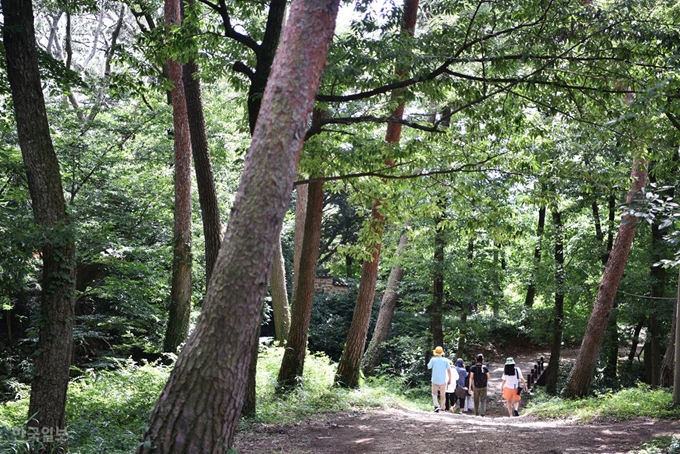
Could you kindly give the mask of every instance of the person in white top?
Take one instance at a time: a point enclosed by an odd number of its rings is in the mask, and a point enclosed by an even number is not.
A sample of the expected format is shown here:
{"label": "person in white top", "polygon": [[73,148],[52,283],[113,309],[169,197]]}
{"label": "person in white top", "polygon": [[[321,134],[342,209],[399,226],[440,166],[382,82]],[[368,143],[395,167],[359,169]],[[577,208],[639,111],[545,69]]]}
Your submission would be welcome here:
{"label": "person in white top", "polygon": [[501,386],[503,398],[505,399],[509,416],[519,416],[519,404],[521,399],[520,392],[521,388],[526,388],[526,382],[522,375],[521,370],[517,367],[513,358],[508,356],[505,363],[504,371]]}
{"label": "person in white top", "polygon": [[449,361],[451,376],[451,380],[448,382],[446,390],[446,410],[454,414],[454,409],[458,398],[455,394],[455,391],[458,378],[458,373],[452,361],[450,359]]}

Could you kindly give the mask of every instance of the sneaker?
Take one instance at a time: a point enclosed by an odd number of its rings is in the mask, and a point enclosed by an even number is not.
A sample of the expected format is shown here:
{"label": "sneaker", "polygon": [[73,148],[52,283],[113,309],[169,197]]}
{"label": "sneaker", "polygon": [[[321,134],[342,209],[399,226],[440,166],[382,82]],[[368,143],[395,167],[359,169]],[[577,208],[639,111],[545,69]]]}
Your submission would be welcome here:
{"label": "sneaker", "polygon": [[434,411],[435,413],[439,413],[441,409],[439,406],[436,406],[434,409]]}
{"label": "sneaker", "polygon": [[517,416],[519,416],[519,414],[518,410],[513,410],[513,416],[519,417]]}

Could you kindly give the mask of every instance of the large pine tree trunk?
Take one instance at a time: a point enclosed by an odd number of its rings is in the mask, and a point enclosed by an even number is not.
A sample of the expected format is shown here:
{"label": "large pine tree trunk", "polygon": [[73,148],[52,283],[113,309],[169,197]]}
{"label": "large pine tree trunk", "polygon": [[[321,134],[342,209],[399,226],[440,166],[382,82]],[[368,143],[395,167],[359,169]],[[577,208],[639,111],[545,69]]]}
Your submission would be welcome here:
{"label": "large pine tree trunk", "polygon": [[225,236],[197,325],[178,357],[177,362],[149,420],[148,430],[137,452],[224,454],[231,448],[243,401],[255,334],[261,320],[261,313],[275,247],[288,205],[308,119],[326,60],[326,55],[333,35],[339,0],[294,0],[285,32],[274,63],[251,146],[248,153]]}
{"label": "large pine tree trunk", "polygon": [[[635,235],[637,219],[631,211],[627,210],[622,216],[618,234],[615,241],[600,284],[591,316],[577,357],[576,364],[569,377],[566,392],[567,397],[582,397],[586,395],[592,381],[610,313],[616,294]],[[647,179],[647,163],[642,157],[636,156],[633,160],[631,176],[631,188],[627,196],[627,205],[631,206],[642,191]]]}
{"label": "large pine tree trunk", "polygon": [[64,199],[59,164],[51,138],[41,84],[36,47],[32,2],[25,0],[1,0],[4,22],[3,35],[7,74],[11,90],[20,146],[26,170],[34,218],[43,231],[42,255],[43,265],[41,284],[40,311],[41,324],[34,362],[34,377],[32,382],[29,409],[29,425],[44,428],[52,433],[56,429],[63,429],[65,425],[65,407],[71,357],[74,314],[74,294],[76,278],[75,255],[75,243]]}
{"label": "large pine tree trunk", "polygon": [[380,307],[375,327],[370,341],[362,362],[362,369],[365,375],[373,375],[376,367],[381,364],[383,345],[388,338],[393,316],[395,311],[398,298],[398,289],[404,274],[403,270],[399,262],[408,241],[408,237],[405,232],[400,238],[395,256],[395,263],[390,272]]}
{"label": "large pine tree trunk", "polygon": [[323,181],[316,180],[308,184],[308,191],[305,226],[301,255],[300,272],[298,279],[298,285],[294,297],[291,319],[291,325],[281,366],[279,371],[277,380],[281,390],[287,390],[295,386],[303,374],[311,312],[314,296],[314,286],[319,250],[323,203]]}
{"label": "large pine tree trunk", "polygon": [[[184,90],[182,64],[170,59],[167,63],[170,80],[173,85],[172,91],[174,152],[174,185],[175,195],[173,245],[173,268],[169,312],[163,348],[167,352],[176,352],[180,344],[185,341],[188,334],[191,306],[191,173],[191,140],[189,129],[186,100]],[[165,22],[169,24],[179,24],[181,20],[180,0],[165,0]]]}
{"label": "large pine tree trunk", "polygon": [[525,307],[532,307],[534,302],[536,291],[536,277],[538,272],[538,268],[541,260],[542,246],[541,244],[544,231],[546,211],[546,209],[543,205],[539,210],[538,224],[536,233],[537,237],[537,243],[535,247],[532,272],[527,289],[527,293],[525,299]]}
{"label": "large pine tree trunk", "polygon": [[550,395],[557,395],[557,385],[561,352],[562,337],[564,324],[564,251],[563,240],[564,236],[561,212],[555,207],[552,211],[553,224],[555,228],[554,258],[555,262],[555,297],[553,327],[553,335],[550,358],[546,372],[546,390]]}

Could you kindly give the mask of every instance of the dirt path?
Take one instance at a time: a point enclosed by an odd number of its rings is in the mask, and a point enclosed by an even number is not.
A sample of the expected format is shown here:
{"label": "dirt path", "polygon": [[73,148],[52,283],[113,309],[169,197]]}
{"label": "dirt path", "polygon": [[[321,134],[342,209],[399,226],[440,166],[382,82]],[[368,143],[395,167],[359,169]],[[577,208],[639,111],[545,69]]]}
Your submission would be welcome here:
{"label": "dirt path", "polygon": [[[500,379],[505,358],[498,358],[488,363],[491,374],[487,417],[476,417],[470,414],[437,413],[406,409],[381,409],[324,415],[294,425],[254,425],[248,431],[237,435],[234,448],[241,454],[296,454],[431,453],[459,453],[514,454],[525,453],[548,454],[622,454],[639,449],[641,443],[650,439],[680,433],[680,423],[676,421],[656,421],[647,419],[589,424],[578,424],[568,421],[540,421],[529,416],[505,417],[504,402],[500,396]],[[549,355],[539,352],[513,356],[525,376],[537,357]],[[566,360],[572,359],[567,353]]]}

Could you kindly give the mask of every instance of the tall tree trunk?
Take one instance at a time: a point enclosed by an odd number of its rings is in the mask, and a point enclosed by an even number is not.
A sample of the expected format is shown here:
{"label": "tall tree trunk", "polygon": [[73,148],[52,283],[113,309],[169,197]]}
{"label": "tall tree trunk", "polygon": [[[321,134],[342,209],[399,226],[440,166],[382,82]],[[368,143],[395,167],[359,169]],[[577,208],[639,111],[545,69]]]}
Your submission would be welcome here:
{"label": "tall tree trunk", "polygon": [[552,217],[555,230],[554,255],[555,265],[555,299],[553,325],[553,335],[550,359],[546,373],[546,391],[552,395],[556,395],[558,391],[557,386],[561,353],[561,347],[564,322],[564,249],[563,242],[564,232],[561,213],[555,206],[552,210]]}
{"label": "tall tree trunk", "polygon": [[270,282],[270,291],[272,295],[272,304],[273,318],[275,330],[275,341],[280,346],[284,346],[290,329],[290,312],[285,275],[285,264],[282,250],[281,241],[279,240],[274,256],[274,260]]}
{"label": "tall tree trunk", "polygon": [[[208,143],[206,134],[200,82],[197,78],[199,68],[195,62],[191,61],[183,66],[183,78],[191,142],[191,146],[196,174],[196,180],[199,198],[205,244],[206,287],[210,279],[221,243],[222,230],[220,216],[219,206],[212,168]],[[195,0],[190,0],[188,4],[193,4]]]}
{"label": "tall tree trunk", "polygon": [[297,385],[299,380],[303,375],[311,313],[314,296],[314,286],[319,250],[323,203],[323,181],[315,180],[308,184],[308,192],[305,225],[300,263],[300,273],[298,277],[298,286],[295,293],[291,317],[292,321],[283,358],[277,379],[280,389],[285,391]]}
{"label": "tall tree trunk", "polygon": [[538,272],[538,268],[541,260],[542,245],[541,244],[544,231],[546,211],[545,205],[539,208],[538,224],[536,233],[537,235],[537,245],[535,246],[533,264],[532,272],[528,286],[525,301],[525,307],[532,307],[534,302],[536,290],[536,277]]}
{"label": "tall tree trunk", "polygon": [[[604,376],[614,379],[617,375],[619,347],[618,312],[618,301],[615,297],[605,336],[605,343],[607,350],[607,358],[605,367],[603,372]],[[599,215],[599,206],[595,200],[592,204],[592,209],[595,222],[596,238],[601,245],[602,249],[600,257],[603,266],[606,266],[613,244],[613,236],[616,205],[614,195],[610,193],[609,200],[608,211],[607,236],[606,242]]]}
{"label": "tall tree trunk", "polygon": [[294,302],[297,287],[298,279],[300,272],[300,264],[304,238],[305,220],[306,220],[308,192],[308,184],[302,184],[296,185],[296,204],[295,221],[294,244],[293,284],[292,299]]}
{"label": "tall tree trunk", "polygon": [[76,276],[74,235],[66,209],[58,160],[52,143],[40,78],[34,28],[32,2],[24,0],[1,0],[5,26],[2,30],[6,60],[6,69],[13,101],[19,142],[26,170],[34,218],[43,232],[41,253],[43,264],[41,283],[40,308],[41,324],[34,362],[34,377],[32,382],[29,409],[29,425],[48,430],[63,429],[65,425],[65,406],[72,350],[72,340],[74,313],[74,295]]}
{"label": "tall tree trunk", "polygon": [[[370,320],[371,310],[374,302],[380,252],[384,227],[384,217],[378,210],[383,201],[377,200],[372,206],[371,230],[376,233],[374,244],[369,245],[368,249],[371,254],[371,260],[363,262],[358,295],[353,317],[335,378],[335,385],[351,388],[357,387],[360,373],[361,362]],[[404,9],[401,33],[413,36],[416,24],[418,4],[419,0],[404,0]],[[402,130],[402,124],[394,122],[387,125],[385,139],[386,143],[399,143]],[[405,106],[402,101],[392,113],[391,118],[402,119]],[[399,76],[404,75],[407,71],[398,63],[395,73]],[[395,90],[392,97],[397,98],[400,92]],[[387,165],[392,166],[392,162],[388,160]]]}
{"label": "tall tree trunk", "polygon": [[[428,309],[430,321],[430,331],[432,338],[432,346],[444,346],[443,319],[442,311],[444,300],[444,252],[446,244],[443,227],[444,217],[442,213],[435,221],[434,253],[433,262],[433,296],[432,303]],[[445,204],[443,200],[439,200],[439,206],[440,210],[445,210]]]}
{"label": "tall tree trunk", "polygon": [[[359,383],[360,367],[365,345],[374,300],[378,269],[378,265],[381,247],[381,242],[377,242],[373,247],[372,260],[363,261],[359,290],[352,320],[348,333],[347,338],[338,366],[335,378],[335,385],[349,388],[356,388]],[[376,238],[381,238],[384,230],[384,218],[380,212],[380,203],[376,201],[372,210],[371,227],[375,234]]]}
{"label": "tall tree trunk", "polygon": [[[593,309],[579,352],[576,363],[569,377],[566,392],[567,397],[582,397],[586,395],[592,381],[610,313],[612,308],[618,287],[635,235],[637,219],[631,211],[625,211],[622,216],[621,224],[600,284]],[[647,179],[647,163],[641,156],[634,156],[631,175],[631,188],[626,199],[628,207],[633,205],[637,196],[641,193]]]}
{"label": "tall tree trunk", "polygon": [[405,232],[400,238],[395,255],[395,263],[392,268],[389,275],[385,291],[381,303],[375,327],[370,341],[362,362],[362,369],[365,375],[369,376],[374,375],[376,366],[379,366],[382,359],[383,346],[388,337],[398,298],[398,289],[404,274],[403,270],[400,264],[400,260],[408,241],[408,237]]}
{"label": "tall tree trunk", "polygon": [[255,334],[261,321],[261,314],[275,247],[289,202],[308,117],[326,60],[327,51],[333,35],[339,0],[293,0],[286,29],[273,66],[271,79],[265,92],[253,140],[248,153],[225,236],[197,325],[182,351],[150,418],[147,432],[137,452],[223,454],[230,450],[242,405]]}
{"label": "tall tree trunk", "polygon": [[[167,352],[176,352],[180,344],[185,341],[188,334],[191,306],[191,156],[191,140],[189,129],[186,100],[184,90],[182,65],[169,58],[167,62],[170,80],[173,85],[172,91],[174,152],[174,185],[175,195],[173,245],[173,268],[169,312],[163,348]],[[180,0],[165,0],[165,23],[179,25],[181,20]]]}

